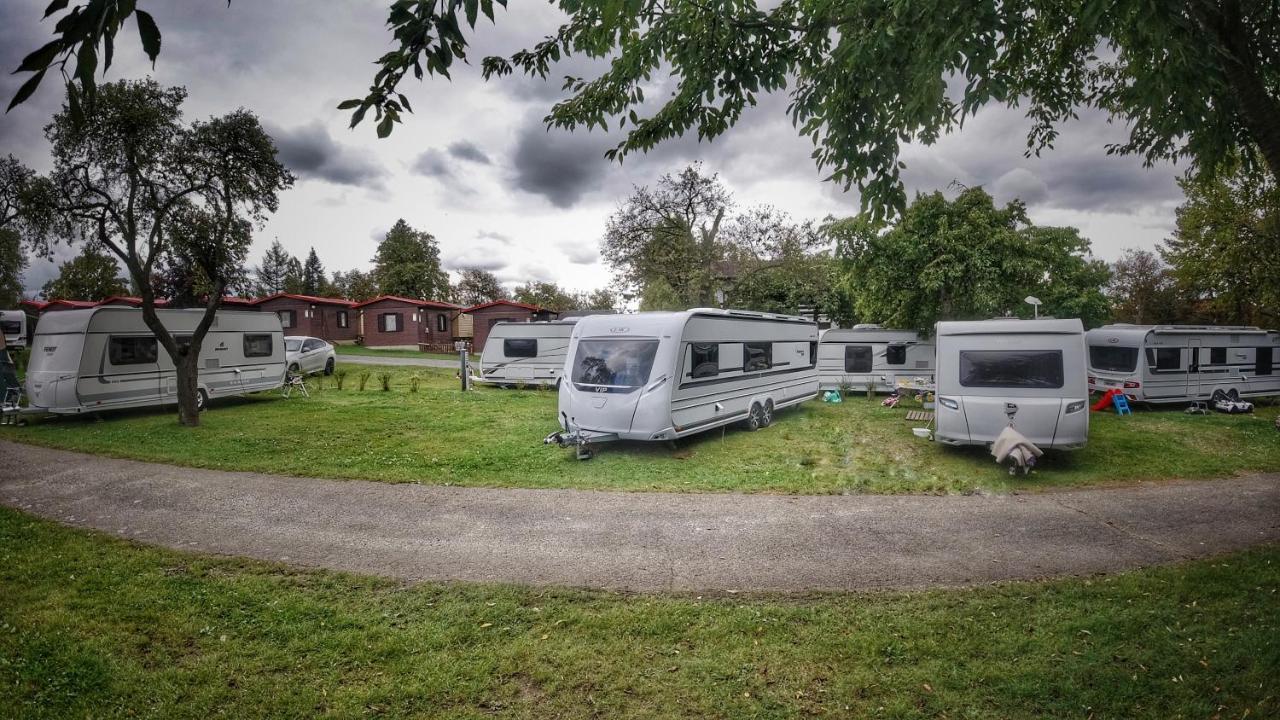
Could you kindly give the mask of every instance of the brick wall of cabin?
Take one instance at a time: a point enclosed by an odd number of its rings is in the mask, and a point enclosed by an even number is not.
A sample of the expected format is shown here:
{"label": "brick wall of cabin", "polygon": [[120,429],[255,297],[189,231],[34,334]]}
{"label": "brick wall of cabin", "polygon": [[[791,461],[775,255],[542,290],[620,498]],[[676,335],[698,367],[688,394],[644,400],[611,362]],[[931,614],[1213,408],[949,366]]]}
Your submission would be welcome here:
{"label": "brick wall of cabin", "polygon": [[[322,338],[332,343],[352,342],[356,339],[358,332],[358,319],[359,311],[353,308],[340,306],[317,304],[313,319],[314,336]],[[345,327],[341,327],[339,323],[339,315],[345,312],[347,322]]]}
{"label": "brick wall of cabin", "polygon": [[[396,301],[388,300],[364,306],[360,310],[363,316],[363,344],[370,347],[416,347],[419,341],[419,328],[413,318],[417,311],[416,306]],[[380,330],[379,316],[390,313],[400,314],[401,325],[396,332],[385,332]]]}

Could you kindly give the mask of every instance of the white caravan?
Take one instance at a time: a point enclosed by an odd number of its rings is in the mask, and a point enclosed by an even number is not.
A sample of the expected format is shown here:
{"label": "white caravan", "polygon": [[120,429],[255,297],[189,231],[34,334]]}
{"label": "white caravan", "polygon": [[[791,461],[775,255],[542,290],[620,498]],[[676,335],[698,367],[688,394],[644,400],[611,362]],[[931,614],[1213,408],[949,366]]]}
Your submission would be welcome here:
{"label": "white caravan", "polygon": [[829,329],[822,334],[818,352],[818,365],[822,390],[849,387],[860,391],[870,387],[876,392],[891,392],[896,389],[899,379],[923,378],[929,383],[933,382],[935,348],[933,343],[922,339],[915,331],[883,328],[872,324],[861,324],[848,329]]}
{"label": "white caravan", "polygon": [[498,322],[491,329],[480,359],[480,376],[473,378],[480,382],[502,385],[528,384],[556,386],[564,370],[569,339],[578,319],[561,321],[539,322]]}
{"label": "white caravan", "polygon": [[937,388],[936,441],[952,445],[988,445],[1009,425],[1040,448],[1077,449],[1087,444],[1089,417],[1084,331],[1080,319],[998,320],[938,323],[936,332]]}
{"label": "white caravan", "polygon": [[670,440],[740,421],[751,430],[769,425],[776,411],[815,397],[818,391],[817,354],[818,330],[815,322],[795,316],[720,309],[694,309],[686,311],[593,316],[580,319],[571,335],[564,379],[559,388],[559,419],[562,430],[547,437],[547,442],[578,446],[580,457],[591,457],[586,443],[610,440]]}
{"label": "white caravan", "polygon": [[[177,403],[176,374],[173,364],[143,320],[142,310],[124,307],[103,307],[48,313],[37,323],[25,385],[31,412],[69,414]],[[202,344],[199,362],[198,392],[201,409],[212,399],[281,387],[285,371],[283,333],[276,313],[220,311]],[[196,328],[204,310],[156,310],[161,322],[181,340]]]}
{"label": "white caravan", "polygon": [[1114,324],[1090,330],[1086,335],[1089,352],[1089,389],[1101,392],[1118,388],[1132,400],[1151,403],[1171,403],[1210,399],[1218,390],[1244,397],[1280,395],[1280,333],[1255,327],[1235,326],[1142,325]]}
{"label": "white caravan", "polygon": [[25,311],[20,310],[0,310],[0,332],[3,336],[5,343],[10,349],[27,347],[27,317]]}

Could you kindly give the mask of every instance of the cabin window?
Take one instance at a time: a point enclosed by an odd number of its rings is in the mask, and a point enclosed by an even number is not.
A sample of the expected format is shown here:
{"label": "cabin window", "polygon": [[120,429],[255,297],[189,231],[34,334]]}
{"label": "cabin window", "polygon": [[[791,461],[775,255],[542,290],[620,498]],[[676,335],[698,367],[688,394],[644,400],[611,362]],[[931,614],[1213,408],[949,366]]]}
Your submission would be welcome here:
{"label": "cabin window", "polygon": [[906,365],[906,355],[907,345],[898,345],[888,345],[886,349],[886,365]]}
{"label": "cabin window", "polygon": [[264,357],[269,357],[273,354],[272,339],[272,335],[268,334],[246,334],[243,338],[243,347],[245,358]]}
{"label": "cabin window", "polygon": [[844,369],[846,373],[872,373],[873,361],[873,350],[871,345],[845,345]]}
{"label": "cabin window", "polygon": [[714,343],[691,343],[690,348],[689,374],[694,379],[718,376],[719,372],[719,345]]}
{"label": "cabin window", "polygon": [[448,317],[444,314],[438,314],[437,316],[436,331],[443,333],[448,331]]}
{"label": "cabin window", "polygon": [[1270,376],[1273,372],[1273,350],[1269,347],[1261,347],[1255,349],[1255,374],[1259,376]]}
{"label": "cabin window", "polygon": [[111,364],[117,366],[156,363],[158,356],[158,343],[155,337],[111,337],[109,341],[109,359]]}
{"label": "cabin window", "polygon": [[1131,373],[1136,369],[1139,352],[1137,347],[1101,346],[1089,346],[1090,367],[1096,370],[1114,372],[1122,372]]}
{"label": "cabin window", "polygon": [[772,343],[767,342],[761,343],[750,343],[744,343],[743,350],[743,372],[750,372],[768,370],[773,366],[772,350]]}
{"label": "cabin window", "polygon": [[296,310],[282,310],[277,312],[280,319],[282,328],[287,329],[294,328],[296,325]]}
{"label": "cabin window", "polygon": [[537,356],[537,338],[509,338],[503,340],[503,348],[504,356],[511,358],[532,358]]}
{"label": "cabin window", "polygon": [[959,374],[960,385],[967,387],[1013,388],[1026,388],[1047,389],[1064,387],[1063,354],[1061,350],[1025,351],[1012,351],[960,351]]}
{"label": "cabin window", "polygon": [[635,340],[610,339],[606,340],[583,340],[579,342],[573,366],[572,379],[575,384],[591,386],[597,391],[628,390],[640,387],[648,381],[659,345],[658,340]]}
{"label": "cabin window", "polygon": [[1227,361],[1227,350],[1224,346],[1220,348],[1210,348],[1210,364],[1215,365],[1224,365]]}
{"label": "cabin window", "polygon": [[336,313],[336,323],[338,328],[348,328],[349,324],[348,311],[344,310],[338,310]]}
{"label": "cabin window", "polygon": [[398,332],[403,326],[403,313],[383,313],[378,316],[378,328],[380,332],[389,333]]}
{"label": "cabin window", "polygon": [[1157,348],[1154,353],[1155,357],[1155,370],[1160,371],[1180,370],[1181,366],[1181,359],[1182,353],[1180,348]]}

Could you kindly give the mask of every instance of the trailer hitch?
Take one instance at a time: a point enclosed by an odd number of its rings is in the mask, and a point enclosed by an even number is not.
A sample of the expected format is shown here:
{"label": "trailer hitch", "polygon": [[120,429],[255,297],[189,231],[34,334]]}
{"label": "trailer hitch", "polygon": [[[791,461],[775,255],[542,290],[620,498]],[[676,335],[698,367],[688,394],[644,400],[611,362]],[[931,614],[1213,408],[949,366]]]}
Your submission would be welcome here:
{"label": "trailer hitch", "polygon": [[544,444],[555,444],[562,448],[574,446],[577,460],[587,460],[593,457],[594,453],[589,444],[589,439],[579,432],[567,433],[563,431],[557,431],[544,438]]}

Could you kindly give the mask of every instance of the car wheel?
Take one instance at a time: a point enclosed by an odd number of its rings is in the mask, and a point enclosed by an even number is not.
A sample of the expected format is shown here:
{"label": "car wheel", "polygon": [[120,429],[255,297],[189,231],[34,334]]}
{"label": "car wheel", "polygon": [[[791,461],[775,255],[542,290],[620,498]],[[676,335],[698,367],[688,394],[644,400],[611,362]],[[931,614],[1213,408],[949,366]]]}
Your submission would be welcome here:
{"label": "car wheel", "polygon": [[773,402],[770,400],[765,403],[761,413],[761,428],[771,426],[774,409]]}
{"label": "car wheel", "polygon": [[326,362],[324,369],[324,375],[328,376],[333,374],[335,369],[335,359],[331,357]]}
{"label": "car wheel", "polygon": [[208,397],[206,391],[202,389],[197,389],[196,407],[198,412],[202,412],[206,410],[208,406]]}
{"label": "car wheel", "polygon": [[297,363],[291,363],[288,368],[288,372],[292,374],[299,374],[300,368]]}

